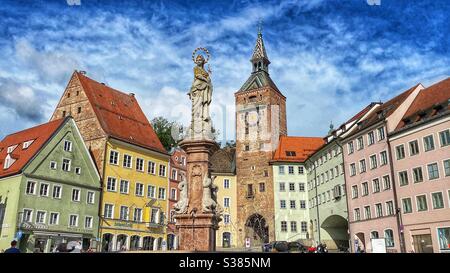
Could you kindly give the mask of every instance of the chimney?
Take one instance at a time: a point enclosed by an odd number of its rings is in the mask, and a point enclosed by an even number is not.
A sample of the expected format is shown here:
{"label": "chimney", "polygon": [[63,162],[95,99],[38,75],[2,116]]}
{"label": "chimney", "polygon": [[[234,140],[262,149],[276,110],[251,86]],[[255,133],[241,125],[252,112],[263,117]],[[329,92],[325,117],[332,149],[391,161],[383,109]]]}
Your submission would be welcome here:
{"label": "chimney", "polygon": [[86,71],[82,70],[80,70],[79,73],[83,75],[86,75]]}
{"label": "chimney", "polygon": [[135,93],[130,93],[128,94],[132,97],[135,97]]}

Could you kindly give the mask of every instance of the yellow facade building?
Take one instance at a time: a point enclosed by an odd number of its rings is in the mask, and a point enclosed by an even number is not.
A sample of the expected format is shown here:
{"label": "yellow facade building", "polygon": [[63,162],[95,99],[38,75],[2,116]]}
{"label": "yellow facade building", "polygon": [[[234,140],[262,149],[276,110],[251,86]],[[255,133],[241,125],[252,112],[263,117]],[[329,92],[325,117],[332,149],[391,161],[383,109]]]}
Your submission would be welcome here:
{"label": "yellow facade building", "polygon": [[235,167],[235,149],[230,147],[226,147],[214,153],[211,159],[211,175],[216,177],[214,182],[218,187],[217,201],[223,210],[223,215],[222,220],[219,224],[219,228],[216,232],[216,249],[231,248],[235,248],[243,238],[240,238],[240,233],[237,224],[237,191]]}

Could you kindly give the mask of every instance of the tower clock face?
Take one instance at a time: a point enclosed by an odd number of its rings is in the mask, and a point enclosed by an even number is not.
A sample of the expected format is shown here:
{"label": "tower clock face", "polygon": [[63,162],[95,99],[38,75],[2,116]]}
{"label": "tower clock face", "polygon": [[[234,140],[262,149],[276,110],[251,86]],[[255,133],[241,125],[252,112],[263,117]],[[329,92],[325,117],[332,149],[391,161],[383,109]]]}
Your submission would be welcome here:
{"label": "tower clock face", "polygon": [[260,117],[259,118],[259,114],[255,111],[250,111],[248,114],[247,118],[247,122],[249,126],[256,126],[258,122]]}

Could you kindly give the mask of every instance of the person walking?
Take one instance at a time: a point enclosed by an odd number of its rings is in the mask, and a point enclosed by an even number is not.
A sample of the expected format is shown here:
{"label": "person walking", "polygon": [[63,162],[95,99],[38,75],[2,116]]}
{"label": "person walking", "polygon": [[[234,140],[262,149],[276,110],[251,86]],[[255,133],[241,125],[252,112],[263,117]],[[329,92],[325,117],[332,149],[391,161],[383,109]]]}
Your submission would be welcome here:
{"label": "person walking", "polygon": [[6,249],[4,253],[21,253],[21,252],[17,247],[16,249],[17,243],[16,239],[15,241],[14,239],[11,243],[11,247],[7,249]]}

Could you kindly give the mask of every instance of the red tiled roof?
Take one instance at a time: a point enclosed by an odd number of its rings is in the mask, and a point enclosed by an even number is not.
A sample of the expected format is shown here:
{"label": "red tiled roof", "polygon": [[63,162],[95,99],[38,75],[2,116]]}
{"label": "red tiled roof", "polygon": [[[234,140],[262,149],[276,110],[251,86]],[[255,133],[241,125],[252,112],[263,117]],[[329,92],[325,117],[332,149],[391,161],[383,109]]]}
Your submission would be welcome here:
{"label": "red tiled roof", "polygon": [[[388,101],[383,103],[377,110],[373,112],[364,120],[363,120],[361,125],[355,132],[360,131],[375,124],[381,120],[390,116],[408,97],[420,84],[420,82],[414,86],[398,95]],[[379,116],[379,113],[384,113],[384,115]]]}
{"label": "red tiled roof", "polygon": [[[299,137],[281,136],[280,139],[279,144],[273,156],[272,162],[303,162],[312,154],[324,145],[325,143],[324,139],[319,137]],[[295,152],[295,155],[288,156],[286,152]]]}
{"label": "red tiled roof", "polygon": [[76,71],[76,73],[88,98],[105,133],[114,138],[130,143],[145,147],[163,153],[167,153],[148,120],[139,105],[134,95],[121,92],[96,81]]}
{"label": "red tiled roof", "polygon": [[[420,92],[410,106],[403,117],[402,121],[398,125],[396,129],[400,129],[406,125],[403,120],[407,118],[411,117],[436,105],[449,100],[450,98],[450,76],[448,78],[420,91]],[[429,114],[432,115],[436,113],[436,111],[429,111]],[[447,108],[450,109],[450,105],[447,104]],[[418,121],[417,119],[412,122]]]}
{"label": "red tiled roof", "polygon": [[[0,143],[0,159],[1,163],[0,170],[0,177],[4,177],[20,173],[22,169],[35,155],[41,148],[51,137],[54,133],[63,123],[65,119],[59,119],[41,125],[8,135]],[[8,169],[4,169],[4,164],[7,154],[8,147],[12,146],[17,145],[11,155],[16,160]],[[23,150],[23,143],[30,140],[34,140],[32,144],[27,148]]]}
{"label": "red tiled roof", "polygon": [[342,125],[344,125],[351,122],[359,119],[364,116],[367,112],[369,112],[376,103],[374,102],[372,102],[368,105],[358,113],[351,118],[346,122]]}

